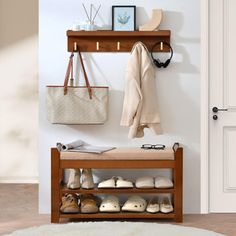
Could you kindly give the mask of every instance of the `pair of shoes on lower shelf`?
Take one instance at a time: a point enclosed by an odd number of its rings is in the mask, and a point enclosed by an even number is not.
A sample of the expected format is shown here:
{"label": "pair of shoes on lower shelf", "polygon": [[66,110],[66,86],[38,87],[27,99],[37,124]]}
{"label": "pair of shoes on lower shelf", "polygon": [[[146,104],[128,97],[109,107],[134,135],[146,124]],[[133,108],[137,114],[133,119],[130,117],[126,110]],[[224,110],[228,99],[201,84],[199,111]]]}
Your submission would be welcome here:
{"label": "pair of shoes on lower shelf", "polygon": [[121,208],[120,206],[119,199],[115,196],[110,195],[103,199],[103,200],[99,208],[100,212],[120,212],[120,210],[130,212],[144,212],[146,208],[147,204],[146,200],[139,196],[135,195],[128,198],[128,199]]}
{"label": "pair of shoes on lower shelf", "polygon": [[98,188],[133,188],[133,183],[131,181],[121,178],[123,177],[118,176],[114,176],[111,178],[103,181],[98,184]]}
{"label": "pair of shoes on lower shelf", "polygon": [[[83,169],[82,172],[82,177],[81,174],[80,169],[70,169],[69,179],[67,184],[67,188],[72,189],[77,189],[81,187],[81,188],[88,189],[93,189],[94,187],[94,183],[93,179],[92,170],[90,169]],[[82,179],[82,181],[79,180]]]}
{"label": "pair of shoes on lower shelf", "polygon": [[145,210],[150,213],[158,213],[159,211],[163,213],[169,213],[173,211],[173,207],[168,197],[165,197],[160,201],[156,198],[151,199],[148,204],[145,199],[137,195],[130,196],[121,209],[118,197],[111,195],[104,198],[101,203],[100,198],[92,194],[81,194],[78,198],[78,194],[65,194],[62,198],[62,204],[59,210],[63,213],[85,213],[90,214],[88,213],[106,212],[111,213],[120,212],[120,210],[128,212],[144,212]]}
{"label": "pair of shoes on lower shelf", "polygon": [[148,176],[145,176],[137,178],[135,184],[136,188],[171,188],[173,187],[173,183],[169,178],[161,176],[154,177]]}
{"label": "pair of shoes on lower shelf", "polygon": [[158,213],[159,211],[163,213],[169,213],[173,211],[173,207],[168,197],[163,197],[159,202],[159,198],[154,198],[150,200],[148,204],[147,203],[145,199],[137,195],[130,196],[127,201],[126,201],[122,207],[120,207],[119,199],[115,196],[110,195],[105,198],[102,202],[99,208],[100,213],[101,212],[120,212],[120,210],[127,212],[138,212],[140,213],[145,211],[145,210],[150,213]]}
{"label": "pair of shoes on lower shelf", "polygon": [[78,212],[85,213],[96,213],[99,211],[100,199],[96,196],[92,194],[83,194],[78,197],[78,195],[74,194],[65,194],[62,198],[62,204],[60,210],[63,213],[80,213]]}
{"label": "pair of shoes on lower shelf", "polygon": [[159,213],[157,212],[168,213],[173,212],[173,207],[171,202],[169,198],[167,197],[162,198],[160,201],[159,201],[158,197],[153,197],[155,198],[152,198],[149,202],[147,206],[146,211],[150,213]]}

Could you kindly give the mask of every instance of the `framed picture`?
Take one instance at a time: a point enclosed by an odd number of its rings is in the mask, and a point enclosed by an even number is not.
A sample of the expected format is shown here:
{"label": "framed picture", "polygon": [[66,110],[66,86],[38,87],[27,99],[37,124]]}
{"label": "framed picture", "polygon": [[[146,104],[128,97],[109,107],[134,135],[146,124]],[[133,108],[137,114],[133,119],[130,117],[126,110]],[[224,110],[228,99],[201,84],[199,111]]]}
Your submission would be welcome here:
{"label": "framed picture", "polygon": [[112,30],[117,31],[135,31],[136,29],[136,6],[112,6]]}

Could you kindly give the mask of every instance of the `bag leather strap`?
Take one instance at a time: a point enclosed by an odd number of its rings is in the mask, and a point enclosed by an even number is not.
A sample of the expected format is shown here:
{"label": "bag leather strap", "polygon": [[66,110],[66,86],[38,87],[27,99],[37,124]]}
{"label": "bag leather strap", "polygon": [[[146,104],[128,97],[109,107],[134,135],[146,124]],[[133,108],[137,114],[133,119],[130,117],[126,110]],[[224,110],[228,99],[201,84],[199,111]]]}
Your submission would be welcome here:
{"label": "bag leather strap", "polygon": [[89,82],[85,68],[81,54],[80,50],[79,49],[78,47],[78,52],[80,59],[82,67],[84,74],[85,81],[86,83],[86,87],[87,87],[90,99],[92,99],[92,90]]}
{"label": "bag leather strap", "polygon": [[[73,82],[73,61],[74,53],[72,53],[69,59],[69,61],[65,77],[64,84],[64,95],[68,94],[67,93],[67,89],[70,75],[71,73],[71,79]],[[89,82],[85,68],[81,54],[80,50],[78,48],[78,52],[80,59],[82,67],[82,68],[84,75],[86,86],[88,90],[89,98],[92,99],[92,91],[91,86]]]}
{"label": "bag leather strap", "polygon": [[70,75],[71,73],[71,77],[73,80],[73,61],[74,53],[72,53],[69,59],[69,61],[65,77],[64,84],[64,95],[68,94],[67,93],[67,89]]}

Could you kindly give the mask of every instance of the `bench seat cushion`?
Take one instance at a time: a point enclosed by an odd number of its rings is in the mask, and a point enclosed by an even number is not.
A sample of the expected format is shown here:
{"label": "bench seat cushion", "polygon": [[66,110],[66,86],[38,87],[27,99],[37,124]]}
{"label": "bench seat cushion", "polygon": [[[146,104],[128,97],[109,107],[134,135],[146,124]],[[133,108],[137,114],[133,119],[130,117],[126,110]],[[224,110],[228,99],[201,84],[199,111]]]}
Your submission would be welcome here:
{"label": "bench seat cushion", "polygon": [[61,152],[60,155],[61,160],[174,160],[174,152],[172,148],[167,148],[164,150],[157,150],[149,149],[151,150],[146,150],[139,148],[118,148],[105,152],[101,154],[88,153],[74,152]]}

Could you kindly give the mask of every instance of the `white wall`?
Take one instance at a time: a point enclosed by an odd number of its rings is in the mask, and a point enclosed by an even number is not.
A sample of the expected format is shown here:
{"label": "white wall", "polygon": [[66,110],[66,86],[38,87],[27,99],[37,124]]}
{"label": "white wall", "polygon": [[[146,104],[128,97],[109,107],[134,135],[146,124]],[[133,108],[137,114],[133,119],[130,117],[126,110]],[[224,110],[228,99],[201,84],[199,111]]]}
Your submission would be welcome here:
{"label": "white wall", "polygon": [[1,82],[0,91],[0,122],[1,126],[0,131],[0,182],[8,183],[11,182],[17,183],[26,182],[38,182],[38,149],[37,145],[38,141],[38,93],[37,89],[38,77],[38,9],[37,0],[23,0],[19,1],[11,0],[0,0],[0,78]]}
{"label": "white wall", "polygon": [[[39,85],[40,97],[40,132],[39,137],[40,163],[40,212],[49,212],[50,206],[50,148],[58,141],[68,142],[80,138],[92,144],[122,146],[139,146],[144,143],[163,143],[170,146],[177,141],[184,145],[184,212],[199,212],[200,206],[200,149],[200,118],[200,76],[199,72],[200,58],[200,2],[196,0],[185,0],[181,1],[173,0],[148,1],[136,0],[128,3],[137,6],[137,25],[145,23],[150,15],[153,8],[162,8],[165,12],[161,28],[173,30],[171,41],[175,52],[173,61],[169,67],[163,70],[157,69],[157,83],[158,101],[164,134],[159,136],[153,135],[149,130],[145,130],[145,137],[141,139],[129,140],[127,137],[128,129],[119,125],[123,102],[124,72],[129,55],[128,53],[102,53],[84,54],[89,73],[89,77],[98,84],[108,84],[110,88],[110,100],[109,121],[103,126],[66,126],[49,124],[46,118],[44,102],[45,98],[45,86],[49,84],[62,84],[66,67],[67,59],[69,55],[66,51],[66,31],[76,19],[84,20],[86,16],[82,8],[82,1],[66,0],[40,0],[40,33],[39,37],[40,49],[40,81]],[[111,5],[126,5],[127,1],[116,0],[110,1],[101,0],[102,7],[97,22],[101,25],[111,25]],[[115,173],[96,171],[97,178],[106,177]],[[121,172],[126,177],[134,178],[127,172]]]}

